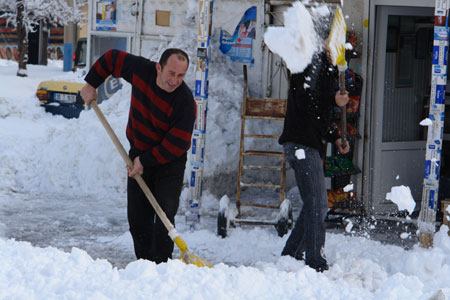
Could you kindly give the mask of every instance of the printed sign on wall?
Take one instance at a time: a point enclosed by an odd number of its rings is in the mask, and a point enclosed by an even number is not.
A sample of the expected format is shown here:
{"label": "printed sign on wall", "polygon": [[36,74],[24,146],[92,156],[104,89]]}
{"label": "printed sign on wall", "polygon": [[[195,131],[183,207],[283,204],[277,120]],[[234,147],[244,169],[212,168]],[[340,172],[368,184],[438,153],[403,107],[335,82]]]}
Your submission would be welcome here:
{"label": "printed sign on wall", "polygon": [[228,32],[221,30],[220,35],[220,49],[225,55],[229,56],[234,61],[245,62],[253,63],[252,49],[253,41],[256,36],[256,16],[257,10],[256,6],[253,6],[247,10],[237,26],[233,35],[230,35]]}
{"label": "printed sign on wall", "polygon": [[116,31],[116,10],[117,0],[96,0],[96,30],[107,31]]}

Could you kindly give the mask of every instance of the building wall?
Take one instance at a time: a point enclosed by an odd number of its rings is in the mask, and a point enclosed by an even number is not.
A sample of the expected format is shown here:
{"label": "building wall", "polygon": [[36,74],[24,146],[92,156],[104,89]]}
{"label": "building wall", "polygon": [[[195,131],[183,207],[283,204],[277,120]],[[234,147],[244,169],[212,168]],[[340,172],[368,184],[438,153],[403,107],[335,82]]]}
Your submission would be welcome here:
{"label": "building wall", "polygon": [[357,48],[355,50],[360,54],[360,58],[351,59],[349,67],[359,74],[363,74],[362,67],[363,41],[364,9],[364,1],[358,0],[345,0],[343,8],[344,15],[346,19],[347,30],[355,32],[358,40]]}

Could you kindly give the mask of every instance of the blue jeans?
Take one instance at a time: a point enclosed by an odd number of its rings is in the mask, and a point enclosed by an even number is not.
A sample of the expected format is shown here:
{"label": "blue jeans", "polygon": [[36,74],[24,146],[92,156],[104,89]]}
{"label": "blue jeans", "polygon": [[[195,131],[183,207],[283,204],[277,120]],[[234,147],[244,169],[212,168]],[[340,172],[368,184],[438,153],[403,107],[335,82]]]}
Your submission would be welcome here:
{"label": "blue jeans", "polygon": [[[325,226],[325,219],[328,207],[328,201],[323,170],[323,163],[318,151],[315,149],[291,142],[283,143],[284,152],[286,159],[293,168],[300,195],[303,202],[303,206],[290,235],[283,250],[282,255],[289,255],[298,259],[303,259],[303,252],[306,253],[305,263],[315,269],[327,264],[322,252],[325,242],[325,237],[326,233]],[[296,158],[296,151],[300,149],[304,149],[305,158],[301,157]]]}

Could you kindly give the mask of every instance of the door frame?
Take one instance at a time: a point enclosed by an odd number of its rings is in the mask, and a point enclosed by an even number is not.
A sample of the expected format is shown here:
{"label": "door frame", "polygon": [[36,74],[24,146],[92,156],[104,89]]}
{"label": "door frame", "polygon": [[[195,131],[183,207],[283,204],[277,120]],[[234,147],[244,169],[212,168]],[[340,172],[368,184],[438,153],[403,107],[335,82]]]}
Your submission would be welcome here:
{"label": "door frame", "polygon": [[362,197],[365,209],[369,214],[376,214],[373,208],[373,194],[374,168],[376,155],[374,155],[374,140],[376,136],[377,130],[382,130],[377,126],[376,111],[377,105],[381,105],[376,100],[380,91],[375,91],[376,81],[380,76],[384,78],[385,67],[378,68],[375,62],[375,57],[379,55],[376,51],[376,43],[377,27],[384,24],[378,24],[378,18],[377,13],[380,7],[384,6],[387,7],[435,7],[435,0],[366,0],[366,11],[370,21],[368,31],[368,47],[366,47],[367,59],[366,63],[367,67],[366,80],[367,84],[366,91],[366,99],[364,107],[364,141],[362,190]]}

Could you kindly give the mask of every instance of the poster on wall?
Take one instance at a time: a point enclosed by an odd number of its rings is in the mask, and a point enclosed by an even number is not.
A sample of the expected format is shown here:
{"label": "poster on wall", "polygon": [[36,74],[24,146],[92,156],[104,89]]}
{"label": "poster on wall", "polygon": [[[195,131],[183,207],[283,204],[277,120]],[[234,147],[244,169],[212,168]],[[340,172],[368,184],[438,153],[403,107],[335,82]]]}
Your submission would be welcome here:
{"label": "poster on wall", "polygon": [[233,35],[229,34],[227,31],[221,30],[220,33],[220,49],[225,55],[230,56],[231,60],[236,61],[253,64],[254,61],[252,53],[253,40],[255,39],[256,35],[256,16],[257,10],[256,6],[252,6],[247,10],[237,26]]}
{"label": "poster on wall", "polygon": [[96,0],[96,30],[109,31],[116,31],[116,10],[117,0]]}

